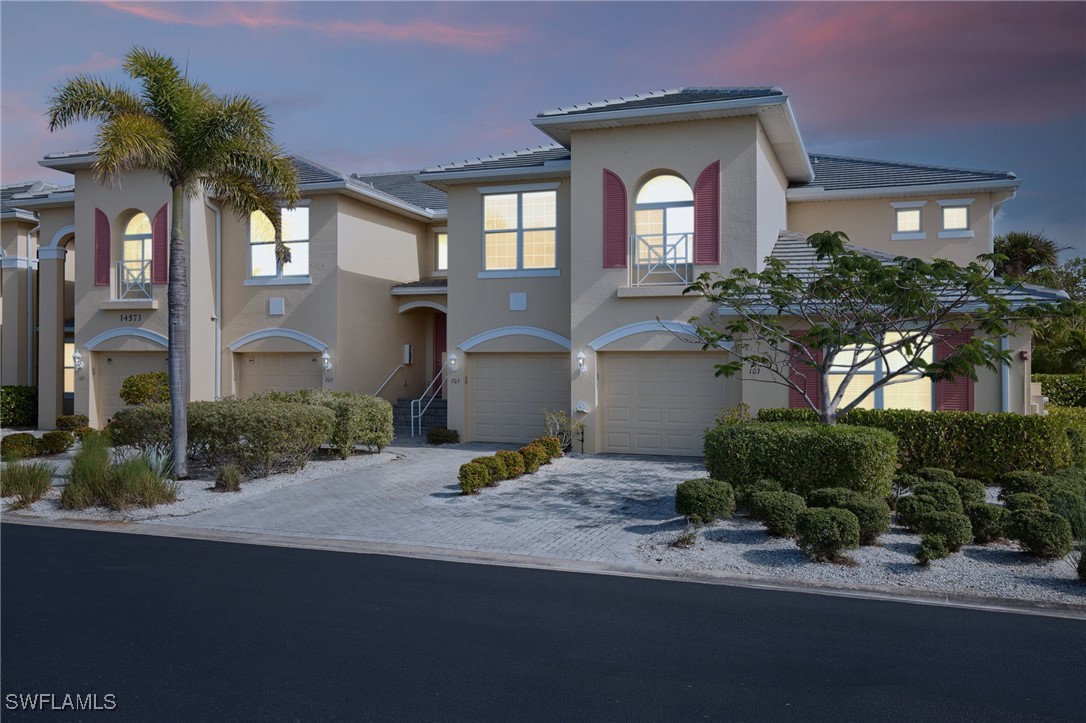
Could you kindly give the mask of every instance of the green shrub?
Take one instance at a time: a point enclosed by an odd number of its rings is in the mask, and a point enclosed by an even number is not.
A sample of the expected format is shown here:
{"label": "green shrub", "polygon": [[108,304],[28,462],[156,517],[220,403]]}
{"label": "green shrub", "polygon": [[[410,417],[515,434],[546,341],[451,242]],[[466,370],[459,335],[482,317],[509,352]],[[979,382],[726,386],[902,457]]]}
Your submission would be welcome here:
{"label": "green shrub", "polygon": [[888,504],[892,510],[896,510],[898,503],[902,498],[906,492],[910,491],[916,485],[926,480],[916,475],[899,471],[894,477],[891,494],[886,499]]}
{"label": "green shrub", "polygon": [[1052,467],[1058,468],[1066,466],[1075,467],[1086,467],[1086,408],[1078,407],[1064,407],[1050,406],[1047,410],[1046,418],[1061,426],[1067,437],[1070,450],[1070,455],[1066,462],[1052,465]]}
{"label": "green shrub", "polygon": [[914,495],[928,497],[934,500],[936,509],[943,511],[950,511],[959,513],[963,511],[962,501],[956,489],[950,485],[942,482],[925,481],[916,485],[913,490]]}
{"label": "green shrub", "polygon": [[1070,485],[1058,484],[1052,490],[1048,499],[1048,508],[1068,521],[1071,527],[1073,537],[1078,540],[1086,540],[1086,493],[1082,492]]}
{"label": "green shrub", "polygon": [[973,532],[970,520],[967,516],[959,512],[943,511],[929,511],[919,516],[916,522],[917,531],[924,535],[937,535],[943,537],[948,548],[951,552],[955,552],[973,540]]}
{"label": "green shrub", "polygon": [[[1072,423],[1086,430],[1086,416],[1077,422],[1073,413],[1080,410],[1053,410],[1046,416],[1006,413],[948,412],[929,412],[910,410],[876,410],[854,409],[838,420],[840,425],[880,428],[894,433],[899,441],[899,458],[903,471],[911,473],[926,467],[950,469],[962,475],[987,481],[1007,472],[1019,470],[1038,470],[1045,472],[1072,464],[1072,451],[1066,430]],[[759,422],[816,421],[811,411],[802,409],[763,409],[758,414]]]}
{"label": "green shrub", "polygon": [[1061,558],[1073,550],[1073,540],[1070,526],[1067,520],[1055,513],[1032,510],[1020,510],[1010,514],[1009,530],[1010,536],[1018,541],[1023,551],[1029,554],[1047,558]]}
{"label": "green shrub", "polygon": [[193,402],[188,405],[189,441],[191,449],[215,468],[233,460],[246,474],[264,477],[279,471],[294,471],[303,468],[321,444],[330,438],[335,420],[334,412],[324,406],[276,401],[256,398],[243,400],[232,399],[210,402]]}
{"label": "green shrub", "polygon": [[71,448],[75,444],[75,439],[71,432],[61,430],[45,432],[39,439],[37,443],[39,453],[46,454],[60,454]]}
{"label": "green shrub", "polygon": [[896,441],[892,434],[879,430],[842,426],[753,423],[714,427],[707,431],[705,438],[706,465],[711,477],[734,483],[765,478],[780,480],[785,490],[803,495],[812,490],[825,487],[846,487],[871,497],[883,497],[890,493],[896,461]]}
{"label": "green shrub", "polygon": [[[114,413],[107,427],[111,444],[119,447],[128,446],[142,450],[152,449],[167,455],[172,449],[172,411],[169,403],[148,403],[148,404],[121,409]],[[190,446],[192,443],[192,423],[191,418],[189,422]]]}
{"label": "green shrub", "polygon": [[940,482],[953,485],[957,477],[953,471],[948,469],[932,467],[924,467],[916,470],[916,475],[927,481],[931,481]]}
{"label": "green shrub", "polygon": [[34,386],[13,386],[0,386],[0,427],[15,427],[36,426],[38,410],[38,388]]}
{"label": "green shrub", "polygon": [[362,446],[379,452],[393,441],[393,414],[391,404],[383,399],[368,395],[337,391],[301,390],[288,393],[271,393],[250,399],[311,405],[329,409],[334,415],[332,430],[326,442],[344,459],[353,454],[357,446]]}
{"label": "green shrub", "polygon": [[563,454],[562,444],[558,437],[550,436],[546,436],[535,440],[535,443],[540,445],[548,454],[551,459],[555,459],[560,458]]}
{"label": "green shrub", "polygon": [[916,557],[920,565],[926,565],[935,560],[949,557],[951,553],[944,536],[936,534],[926,534],[921,536],[920,548],[916,554]]}
{"label": "green shrub", "polygon": [[500,450],[495,455],[505,464],[506,472],[506,479],[516,479],[525,473],[525,461],[523,456],[518,452],[510,450]]}
{"label": "green shrub", "polygon": [[998,481],[1001,488],[999,498],[1004,500],[1013,494],[1028,493],[1044,497],[1048,495],[1053,485],[1053,479],[1041,473],[1030,471],[1017,471],[1001,476]]}
{"label": "green shrub", "polygon": [[1086,583],[1086,549],[1084,549],[1079,551],[1079,559],[1076,568],[1078,577],[1081,582]]}
{"label": "green shrub", "polygon": [[214,489],[223,492],[239,492],[241,488],[241,483],[243,480],[243,475],[239,466],[233,462],[228,462],[221,467],[216,476]]}
{"label": "green shrub", "polygon": [[853,513],[857,518],[860,528],[860,539],[861,545],[874,545],[879,537],[889,531],[891,519],[890,510],[887,503],[883,500],[866,498],[860,496],[856,496],[850,499],[844,499],[837,507]]}
{"label": "green shrub", "polygon": [[517,451],[524,457],[526,473],[533,473],[538,470],[541,465],[548,461],[548,456],[546,451],[539,445],[534,442],[522,447]]}
{"label": "green shrub", "polygon": [[427,430],[427,443],[433,445],[457,444],[461,441],[458,430],[451,430],[444,427],[433,427]]}
{"label": "green shrub", "polygon": [[21,509],[29,506],[43,497],[50,488],[56,471],[54,466],[43,461],[24,462],[20,461],[9,461],[4,464],[2,479],[0,483],[0,496],[17,498],[9,504],[9,509]]}
{"label": "green shrub", "polygon": [[975,479],[963,477],[957,477],[950,483],[958,493],[963,505],[984,503],[986,500],[986,486],[980,481]]}
{"label": "green shrub", "polygon": [[781,484],[775,480],[764,478],[748,482],[745,482],[733,485],[735,496],[737,509],[747,513],[750,511],[750,500],[754,493],[765,491],[783,491]]}
{"label": "green shrub", "polygon": [[77,414],[71,415],[64,415],[57,418],[55,424],[58,430],[62,430],[74,432],[78,429],[89,426],[89,420],[87,415]]}
{"label": "green shrub", "polygon": [[806,497],[807,504],[811,507],[820,507],[824,508],[837,507],[843,507],[844,502],[856,499],[863,499],[863,496],[853,490],[837,487],[830,487],[814,490],[808,493]]}
{"label": "green shrub", "polygon": [[85,435],[90,432],[98,432],[92,428],[88,426],[80,427],[73,431],[73,435],[77,440],[82,441]]}
{"label": "green shrub", "polygon": [[4,460],[13,459],[22,459],[35,456],[39,453],[38,441],[33,434],[27,433],[16,433],[5,436],[0,441],[0,455]]}
{"label": "green shrub", "polygon": [[973,532],[973,542],[980,544],[986,544],[1004,536],[1009,513],[1005,508],[997,504],[985,503],[974,503],[965,505],[965,512],[970,521]]}
{"label": "green shrub", "polygon": [[803,498],[793,493],[766,491],[754,493],[751,498],[752,517],[762,522],[770,535],[780,537],[794,537],[796,533],[797,518],[799,514],[807,508]]}
{"label": "green shrub", "polygon": [[152,452],[142,453],[117,463],[110,463],[107,443],[100,434],[87,434],[84,439],[83,445],[73,460],[68,483],[61,492],[60,507],[67,509],[81,509],[100,505],[117,511],[132,506],[151,507],[176,501],[179,488],[176,483],[168,479],[170,468],[167,458]]}
{"label": "green shrub", "polygon": [[1047,397],[1051,405],[1061,407],[1086,407],[1086,374],[1032,374],[1032,381],[1041,384],[1042,394]]}
{"label": "green shrub", "polygon": [[918,521],[923,514],[940,510],[938,502],[930,496],[914,494],[901,498],[898,502],[896,510],[901,524],[913,531],[918,531]]}
{"label": "green shrub", "polygon": [[171,399],[168,383],[168,372],[147,372],[129,376],[123,380],[119,393],[121,400],[130,405],[169,403]]}
{"label": "green shrub", "polygon": [[730,518],[735,510],[735,501],[734,490],[728,483],[711,479],[692,479],[676,485],[675,508],[677,512],[696,524],[705,524],[719,518]]}
{"label": "green shrub", "polygon": [[580,435],[583,443],[584,422],[570,418],[564,410],[551,411],[544,408],[544,429],[547,436],[559,438],[560,447],[562,451],[570,450],[575,438]]}
{"label": "green shrub", "polygon": [[495,455],[491,456],[479,457],[471,460],[471,463],[480,464],[488,469],[490,481],[489,486],[495,486],[501,481],[510,478],[505,464],[502,459]]}
{"label": "green shrub", "polygon": [[1038,495],[1030,493],[1023,492],[1009,495],[1004,499],[1004,505],[1009,513],[1021,510],[1050,511],[1048,503],[1044,498]]}
{"label": "green shrub", "polygon": [[491,481],[489,471],[487,467],[481,464],[470,462],[460,466],[458,478],[463,494],[474,494],[480,489],[489,485]]}
{"label": "green shrub", "polygon": [[798,513],[796,524],[798,538],[797,543],[801,551],[810,558],[817,561],[838,561],[844,550],[858,547],[860,543],[859,523],[854,513],[837,508],[811,508]]}
{"label": "green shrub", "polygon": [[1070,467],[1055,471],[1049,476],[1053,479],[1061,483],[1069,484],[1074,488],[1086,494],[1086,468]]}

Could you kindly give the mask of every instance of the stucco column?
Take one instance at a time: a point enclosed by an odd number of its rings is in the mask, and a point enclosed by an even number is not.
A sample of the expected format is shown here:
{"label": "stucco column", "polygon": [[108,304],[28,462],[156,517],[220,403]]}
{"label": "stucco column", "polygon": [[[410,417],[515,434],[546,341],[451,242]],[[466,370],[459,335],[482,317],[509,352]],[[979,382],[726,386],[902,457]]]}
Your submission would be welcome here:
{"label": "stucco column", "polygon": [[38,317],[39,323],[38,346],[38,420],[37,425],[39,429],[55,429],[56,418],[62,414],[63,394],[63,373],[64,369],[63,350],[64,328],[65,248],[42,247],[38,249],[39,263],[38,269],[39,299]]}

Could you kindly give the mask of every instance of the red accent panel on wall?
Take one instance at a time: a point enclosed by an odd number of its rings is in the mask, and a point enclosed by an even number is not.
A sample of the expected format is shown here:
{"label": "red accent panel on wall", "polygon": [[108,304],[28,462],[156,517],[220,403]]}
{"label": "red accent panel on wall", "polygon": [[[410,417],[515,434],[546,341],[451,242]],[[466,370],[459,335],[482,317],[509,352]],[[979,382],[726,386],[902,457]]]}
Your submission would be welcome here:
{"label": "red accent panel on wall", "polygon": [[[791,381],[798,383],[802,388],[806,389],[807,394],[816,405],[820,405],[821,401],[818,370],[801,363],[797,363],[798,371],[791,376]],[[802,394],[789,386],[789,408],[810,408]],[[822,350],[814,350],[814,355],[817,362],[822,363]],[[804,355],[797,353],[798,358],[807,359]]]}
{"label": "red accent panel on wall", "polygon": [[711,164],[700,174],[695,186],[694,195],[694,213],[695,217],[694,264],[715,265],[720,263],[719,213],[720,209],[720,165],[718,161]]}
{"label": "red accent panel on wall", "polygon": [[110,286],[111,251],[110,224],[107,216],[102,210],[95,208],[95,215],[95,286]]}
{"label": "red accent panel on wall", "polygon": [[169,231],[167,215],[167,204],[164,204],[155,215],[152,225],[152,284],[166,284],[168,280],[168,261]]}
{"label": "red accent panel on wall", "polygon": [[621,179],[612,171],[603,169],[603,268],[625,268],[627,264],[627,232],[628,228],[627,213],[627,190]]}
{"label": "red accent panel on wall", "polygon": [[[960,377],[951,381],[938,381],[935,385],[935,398],[936,410],[945,411],[974,411],[974,381],[968,377]],[[973,336],[973,331],[965,330],[949,336],[937,343],[934,350],[935,361],[939,361],[946,358],[958,347],[969,342]]]}

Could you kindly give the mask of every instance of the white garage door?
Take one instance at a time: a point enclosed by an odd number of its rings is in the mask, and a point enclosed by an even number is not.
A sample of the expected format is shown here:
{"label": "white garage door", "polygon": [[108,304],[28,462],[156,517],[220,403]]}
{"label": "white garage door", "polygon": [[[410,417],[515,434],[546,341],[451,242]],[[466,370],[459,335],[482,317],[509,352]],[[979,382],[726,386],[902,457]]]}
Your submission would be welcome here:
{"label": "white garage door", "polygon": [[243,353],[237,355],[239,370],[239,396],[244,397],[270,392],[290,392],[305,389],[320,389],[322,385],[322,376],[323,372],[320,352],[310,353]]}
{"label": "white garage door", "polygon": [[167,372],[167,354],[163,352],[96,352],[94,362],[98,415],[99,422],[103,425],[118,411],[127,406],[120,397],[120,389],[125,379],[131,375],[149,372]]}
{"label": "white garage door", "polygon": [[714,376],[714,365],[723,361],[720,356],[706,353],[601,353],[601,400],[603,447],[605,452],[697,456],[702,454],[704,433],[721,407],[728,406],[725,396],[725,381]]}
{"label": "white garage door", "polygon": [[523,443],[542,436],[544,409],[570,411],[570,362],[567,354],[471,354],[471,372],[469,379],[472,386],[472,440],[479,441]]}

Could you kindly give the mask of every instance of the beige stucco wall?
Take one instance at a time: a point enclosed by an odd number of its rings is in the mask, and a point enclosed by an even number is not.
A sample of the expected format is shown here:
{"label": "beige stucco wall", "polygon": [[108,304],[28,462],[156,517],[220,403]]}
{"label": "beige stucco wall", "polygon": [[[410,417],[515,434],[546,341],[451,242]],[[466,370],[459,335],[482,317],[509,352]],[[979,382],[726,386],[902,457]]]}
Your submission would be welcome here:
{"label": "beige stucco wall", "polygon": [[38,427],[46,429],[54,428],[56,418],[63,412],[63,345],[65,320],[74,319],[74,296],[75,264],[74,233],[71,229],[74,219],[74,206],[59,207],[39,211],[40,229],[39,261],[38,316],[39,329],[38,340]]}
{"label": "beige stucco wall", "polygon": [[786,192],[789,182],[760,123],[757,127],[756,161],[757,165],[757,251],[756,258],[758,270],[764,267],[764,259],[770,255],[781,231],[788,228],[788,213]]}
{"label": "beige stucco wall", "polygon": [[[854,245],[906,256],[924,258],[945,258],[960,264],[974,261],[979,254],[992,252],[992,218],[991,193],[958,193],[912,197],[904,194],[898,198],[805,202],[793,202],[788,205],[788,229],[809,234],[825,230],[844,231]],[[939,233],[942,227],[942,210],[937,200],[975,198],[969,206],[969,225],[975,236],[970,239],[939,239]],[[892,240],[896,222],[895,210],[890,204],[897,201],[928,201],[921,209],[921,230],[927,237],[922,240]]]}
{"label": "beige stucco wall", "polygon": [[36,223],[12,218],[0,221],[0,245],[4,252],[5,266],[0,273],[0,385],[22,385],[35,383],[36,362],[34,352],[28,353],[28,344],[31,350],[36,343],[33,333],[37,312],[36,298],[37,270],[29,267],[37,264],[36,245],[31,233]]}

